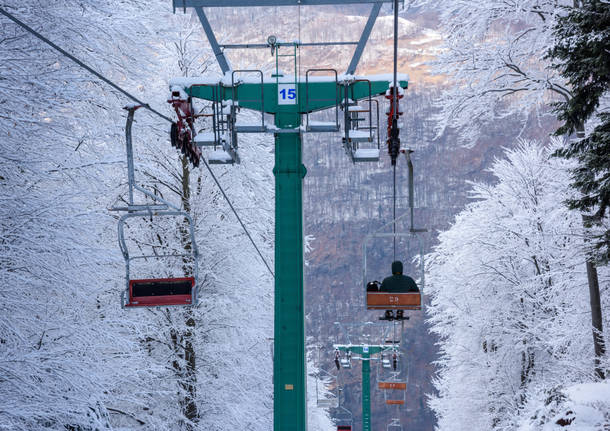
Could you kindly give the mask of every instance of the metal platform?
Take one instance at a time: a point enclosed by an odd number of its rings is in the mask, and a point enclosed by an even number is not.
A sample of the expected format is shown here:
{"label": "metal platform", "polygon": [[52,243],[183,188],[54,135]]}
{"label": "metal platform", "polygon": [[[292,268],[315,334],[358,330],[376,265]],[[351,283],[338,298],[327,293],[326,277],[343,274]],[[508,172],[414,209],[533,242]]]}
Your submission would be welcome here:
{"label": "metal platform", "polygon": [[235,161],[231,154],[226,151],[222,150],[215,150],[210,153],[209,152],[208,161],[209,164],[218,164],[231,165],[235,163]]}
{"label": "metal platform", "polygon": [[265,133],[267,130],[265,126],[264,125],[256,124],[257,125],[249,124],[245,124],[243,125],[237,124],[234,126],[234,130],[239,133]]}
{"label": "metal platform", "polygon": [[338,132],[340,129],[339,125],[335,122],[311,121],[308,122],[306,129],[307,132]]}
{"label": "metal platform", "polygon": [[361,149],[357,149],[353,154],[353,162],[375,162],[380,160],[380,150],[377,148],[363,148]]}
{"label": "metal platform", "polygon": [[218,141],[216,140],[215,135],[213,132],[200,132],[194,137],[193,141],[198,147],[213,146],[218,145]]}
{"label": "metal platform", "polygon": [[373,140],[374,133],[372,131],[358,130],[349,130],[349,134],[347,138],[350,142],[372,142]]}

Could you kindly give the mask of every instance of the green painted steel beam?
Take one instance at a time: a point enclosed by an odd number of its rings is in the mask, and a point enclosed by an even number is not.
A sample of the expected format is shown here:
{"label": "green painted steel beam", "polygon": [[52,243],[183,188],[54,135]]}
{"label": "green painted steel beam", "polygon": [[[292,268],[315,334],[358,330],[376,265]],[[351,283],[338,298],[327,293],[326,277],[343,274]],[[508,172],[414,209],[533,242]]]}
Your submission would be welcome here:
{"label": "green painted steel beam", "polygon": [[391,344],[387,345],[347,345],[335,344],[332,348],[345,352],[349,352],[361,355],[361,356],[365,354],[374,355],[383,352],[395,350],[396,346]]}
{"label": "green painted steel beam", "polygon": [[[274,82],[267,82],[263,84],[263,90],[261,94],[261,83],[243,83],[233,87],[220,87],[222,100],[239,100],[239,106],[249,109],[273,114],[280,111],[293,110],[297,108],[300,113],[304,113],[326,109],[333,108],[344,99],[345,91],[345,85],[337,85],[333,80],[324,82],[311,82],[307,84],[303,82],[297,83],[297,105],[278,105],[278,84]],[[207,100],[213,100],[216,86],[207,85],[203,86],[193,86],[186,88],[186,92],[192,97]],[[348,97],[357,100],[368,98],[369,91],[367,82],[357,82],[350,85],[348,89]],[[371,96],[384,95],[391,81],[381,80],[371,81]],[[401,80],[399,84],[402,88],[406,89],[409,83],[405,80]],[[290,84],[290,82],[280,82],[280,84]]]}
{"label": "green painted steel beam", "polygon": [[[275,299],[274,344],[274,431],[306,431],[306,379],[305,331],[303,263],[303,221],[302,188],[306,170],[302,162],[302,144],[300,134],[286,134],[278,133],[275,137],[275,165],[273,171],[275,178]],[[275,114],[275,126],[279,128],[295,128],[300,126],[300,115],[295,111]]]}
{"label": "green painted steel beam", "polygon": [[[372,79],[368,82],[353,82],[347,86],[332,80],[323,80],[318,77],[312,78],[312,82],[293,82],[299,78],[295,77],[291,81],[284,77],[277,81],[257,82],[250,79],[234,87],[211,83],[194,84],[184,89],[192,97],[211,101],[224,100],[234,100],[238,106],[274,115],[275,137],[275,164],[273,171],[275,178],[275,289],[274,320],[274,431],[307,431],[305,325],[303,264],[303,205],[302,188],[306,170],[302,162],[302,148],[301,117],[304,113],[335,107],[345,99],[345,91],[351,100],[359,100],[386,93],[390,79]],[[363,429],[370,431],[370,365],[368,360],[363,362],[363,382],[367,382],[368,389],[363,391],[363,415],[368,425]],[[370,346],[366,353],[363,346],[350,346],[351,350],[364,356],[390,350],[392,346]],[[296,92],[296,99],[292,104],[279,103],[280,92],[286,85]],[[408,82],[401,79],[400,85],[407,89]]]}
{"label": "green painted steel beam", "polygon": [[362,431],[371,431],[371,399],[370,390],[371,392],[370,383],[370,353],[366,352],[363,352],[362,359],[362,427]]}

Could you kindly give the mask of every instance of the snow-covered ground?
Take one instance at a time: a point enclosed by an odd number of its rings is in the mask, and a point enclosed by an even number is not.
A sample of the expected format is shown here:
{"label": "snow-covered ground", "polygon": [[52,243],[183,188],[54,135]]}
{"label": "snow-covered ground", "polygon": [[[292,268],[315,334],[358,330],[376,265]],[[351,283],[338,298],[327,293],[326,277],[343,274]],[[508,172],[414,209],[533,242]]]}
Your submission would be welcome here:
{"label": "snow-covered ground", "polygon": [[548,399],[534,398],[527,406],[526,411],[530,412],[531,416],[524,420],[523,424],[519,426],[518,431],[557,431],[561,430],[580,431],[602,431],[610,428],[610,382],[593,382],[573,385],[558,390],[558,394],[550,403]]}

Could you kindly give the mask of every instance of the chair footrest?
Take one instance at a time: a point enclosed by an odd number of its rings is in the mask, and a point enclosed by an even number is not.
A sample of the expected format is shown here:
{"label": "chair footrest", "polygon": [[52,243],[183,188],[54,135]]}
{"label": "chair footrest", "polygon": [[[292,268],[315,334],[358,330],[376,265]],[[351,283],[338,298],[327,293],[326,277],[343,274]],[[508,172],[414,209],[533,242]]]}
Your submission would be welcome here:
{"label": "chair footrest", "polygon": [[350,142],[371,142],[373,137],[373,133],[369,133],[369,131],[355,130],[349,130],[349,136],[348,138]]}

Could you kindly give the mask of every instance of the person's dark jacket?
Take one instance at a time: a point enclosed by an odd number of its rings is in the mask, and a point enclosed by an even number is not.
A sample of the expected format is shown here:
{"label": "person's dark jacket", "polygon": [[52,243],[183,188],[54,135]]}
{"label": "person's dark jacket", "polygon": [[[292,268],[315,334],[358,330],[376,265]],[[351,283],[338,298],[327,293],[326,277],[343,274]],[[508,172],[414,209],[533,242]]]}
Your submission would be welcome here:
{"label": "person's dark jacket", "polygon": [[412,292],[419,292],[416,282],[410,277],[402,274],[403,268],[401,261],[396,261],[392,263],[392,271],[393,275],[384,279],[382,283],[380,291],[383,292],[397,293]]}

